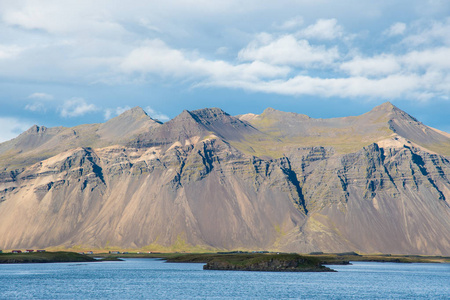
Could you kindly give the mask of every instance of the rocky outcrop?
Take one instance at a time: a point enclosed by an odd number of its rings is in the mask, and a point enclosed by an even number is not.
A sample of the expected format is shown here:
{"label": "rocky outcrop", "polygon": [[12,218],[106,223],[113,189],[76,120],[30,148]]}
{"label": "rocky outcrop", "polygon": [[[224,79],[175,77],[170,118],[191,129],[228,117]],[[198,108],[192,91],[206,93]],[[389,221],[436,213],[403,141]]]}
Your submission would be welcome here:
{"label": "rocky outcrop", "polygon": [[265,255],[255,256],[250,255],[244,259],[238,256],[227,259],[219,257],[217,259],[207,262],[202,269],[207,270],[253,271],[280,272],[335,272],[335,271],[327,267],[321,265],[317,259],[304,257],[294,254],[269,254]]}

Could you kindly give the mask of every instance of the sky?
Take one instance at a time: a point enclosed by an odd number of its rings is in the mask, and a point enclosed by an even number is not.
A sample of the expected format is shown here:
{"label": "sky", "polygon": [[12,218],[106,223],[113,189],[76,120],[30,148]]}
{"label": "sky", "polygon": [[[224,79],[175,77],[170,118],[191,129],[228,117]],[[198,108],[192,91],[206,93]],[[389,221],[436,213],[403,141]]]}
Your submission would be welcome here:
{"label": "sky", "polygon": [[218,106],[231,115],[250,113],[261,114],[268,106],[280,110],[305,114],[315,118],[329,118],[363,114],[379,104],[389,101],[427,125],[450,132],[450,0],[339,0],[282,0],[278,1],[254,0],[239,1],[235,0],[167,0],[163,1],[121,0],[0,0],[0,142],[13,138],[33,125],[52,127],[104,122],[130,108],[140,106],[152,117],[164,122],[187,110]]}

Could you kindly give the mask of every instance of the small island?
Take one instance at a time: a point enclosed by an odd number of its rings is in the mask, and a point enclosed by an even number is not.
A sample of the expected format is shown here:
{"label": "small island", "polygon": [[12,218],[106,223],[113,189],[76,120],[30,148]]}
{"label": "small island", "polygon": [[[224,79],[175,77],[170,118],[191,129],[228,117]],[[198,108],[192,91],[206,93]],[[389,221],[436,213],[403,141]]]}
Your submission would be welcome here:
{"label": "small island", "polygon": [[222,257],[219,259],[213,260],[204,265],[203,269],[208,270],[225,270],[248,271],[259,271],[282,272],[334,272],[336,271],[322,265],[318,259],[304,257],[297,254],[268,254],[264,255],[243,257],[238,256],[230,257]]}
{"label": "small island", "polygon": [[187,254],[166,259],[169,262],[199,262],[206,263],[203,268],[206,270],[225,270],[248,271],[260,271],[283,272],[336,272],[328,267],[323,266],[320,259],[312,257],[307,257],[292,253],[269,253],[265,254],[257,253],[230,253],[228,254]]}

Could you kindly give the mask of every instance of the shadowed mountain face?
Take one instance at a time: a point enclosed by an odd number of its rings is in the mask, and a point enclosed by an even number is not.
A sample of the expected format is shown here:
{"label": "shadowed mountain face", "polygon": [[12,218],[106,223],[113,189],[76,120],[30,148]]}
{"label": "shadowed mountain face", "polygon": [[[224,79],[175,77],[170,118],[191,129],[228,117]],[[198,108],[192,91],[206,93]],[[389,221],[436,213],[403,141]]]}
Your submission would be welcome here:
{"label": "shadowed mountain face", "polygon": [[103,124],[83,125],[72,128],[49,128],[34,126],[13,140],[0,144],[0,249],[36,247],[141,248],[152,250],[176,250],[229,249],[342,252],[347,251],[419,254],[450,255],[450,138],[448,134],[429,128],[388,102],[361,116],[331,119],[313,119],[303,115],[267,109],[260,115],[249,114],[233,117],[217,108],[188,111],[163,124],[150,118],[139,108],[134,108]]}
{"label": "shadowed mountain face", "polygon": [[161,126],[152,129],[139,135],[137,139],[131,141],[127,146],[134,147],[167,146],[177,142],[184,144],[192,144],[191,139],[195,139],[207,137],[218,138],[225,141],[239,141],[245,138],[245,136],[259,136],[263,134],[249,124],[229,115],[218,108],[196,110],[191,112],[186,110],[176,117]]}

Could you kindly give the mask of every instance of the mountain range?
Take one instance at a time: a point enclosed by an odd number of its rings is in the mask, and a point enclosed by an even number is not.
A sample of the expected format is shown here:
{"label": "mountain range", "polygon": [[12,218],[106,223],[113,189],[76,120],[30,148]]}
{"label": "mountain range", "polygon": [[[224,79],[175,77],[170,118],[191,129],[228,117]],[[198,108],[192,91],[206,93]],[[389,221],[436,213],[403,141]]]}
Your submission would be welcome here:
{"label": "mountain range", "polygon": [[259,115],[251,114],[232,116],[216,107],[184,112],[164,124],[151,118],[138,106],[104,123],[83,125],[70,128],[34,126],[14,139],[0,144],[0,248],[142,249],[160,251],[259,250],[297,252],[345,252],[450,255],[450,134],[428,127],[387,101],[364,115],[329,119],[315,119],[301,114],[284,112],[269,108]]}

